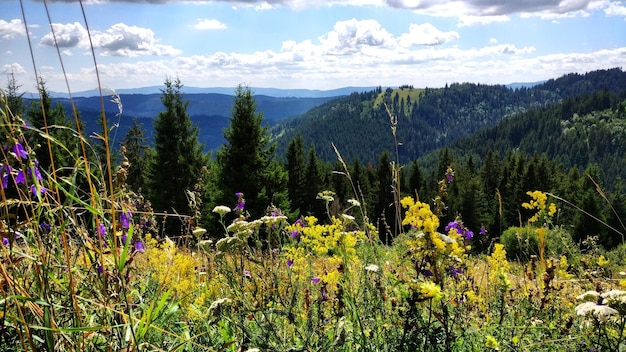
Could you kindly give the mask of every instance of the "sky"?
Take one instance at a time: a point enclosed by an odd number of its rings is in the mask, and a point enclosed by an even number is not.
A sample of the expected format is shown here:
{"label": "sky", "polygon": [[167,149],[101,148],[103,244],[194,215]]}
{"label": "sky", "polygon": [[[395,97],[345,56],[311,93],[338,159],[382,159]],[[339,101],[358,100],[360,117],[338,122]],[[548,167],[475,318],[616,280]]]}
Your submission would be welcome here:
{"label": "sky", "polygon": [[434,88],[457,82],[496,84],[542,81],[572,72],[583,73],[595,70],[626,66],[626,1],[591,0],[254,0],[49,0],[0,0],[0,87],[6,88],[9,77],[13,75],[24,91],[35,91],[36,77],[41,77],[49,90],[59,92],[78,92],[97,88],[99,76],[102,87],[113,90],[163,85],[165,80],[178,78],[187,87],[235,87],[241,84],[253,87],[326,90],[344,87],[396,87],[402,85]]}

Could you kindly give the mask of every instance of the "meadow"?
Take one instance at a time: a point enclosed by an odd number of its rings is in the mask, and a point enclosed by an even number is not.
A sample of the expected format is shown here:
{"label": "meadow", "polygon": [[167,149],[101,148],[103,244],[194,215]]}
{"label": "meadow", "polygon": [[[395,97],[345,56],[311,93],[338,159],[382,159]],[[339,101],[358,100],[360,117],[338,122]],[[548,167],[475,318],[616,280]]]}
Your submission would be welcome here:
{"label": "meadow", "polygon": [[[64,147],[45,130],[35,130],[11,112],[2,92],[0,123],[2,136],[0,234],[0,351],[505,351],[626,351],[626,270],[622,264],[626,251],[623,245],[606,252],[589,237],[582,247],[573,243],[566,224],[554,224],[554,215],[564,203],[557,197],[539,190],[528,190],[528,201],[521,206],[535,213],[525,224],[507,230],[482,253],[471,248],[486,230],[467,228],[460,217],[445,225],[439,222],[446,210],[447,188],[454,180],[454,170],[449,168],[438,184],[438,197],[424,201],[396,190],[396,210],[401,216],[401,231],[391,245],[382,244],[358,192],[339,209],[333,192],[321,192],[317,199],[326,205],[327,217],[289,218],[269,203],[268,214],[256,219],[247,215],[245,194],[232,194],[232,204],[215,205],[211,214],[223,226],[220,233],[210,233],[195,225],[186,237],[169,237],[156,230],[162,215],[153,213],[142,196],[129,190],[124,183],[128,162],[123,159],[117,166],[109,153],[108,136],[104,132],[105,159],[86,162],[91,140],[75,137],[83,155],[76,158],[72,169],[49,173],[42,171],[28,136],[34,133],[44,137],[49,146]],[[352,182],[348,168],[339,171]]]}

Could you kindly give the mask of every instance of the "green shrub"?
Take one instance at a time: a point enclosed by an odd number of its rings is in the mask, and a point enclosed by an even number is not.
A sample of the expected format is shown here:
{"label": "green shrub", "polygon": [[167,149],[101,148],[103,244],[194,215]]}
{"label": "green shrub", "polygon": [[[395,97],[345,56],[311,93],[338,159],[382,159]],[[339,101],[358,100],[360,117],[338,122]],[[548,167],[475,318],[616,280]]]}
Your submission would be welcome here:
{"label": "green shrub", "polygon": [[[511,227],[504,231],[500,239],[500,241],[505,247],[509,259],[521,261],[528,261],[532,255],[539,256],[539,237],[536,227],[525,226],[527,227]],[[570,234],[561,228],[555,228],[546,230],[544,241],[544,257],[554,257],[558,258],[563,255],[569,257],[578,252]]]}

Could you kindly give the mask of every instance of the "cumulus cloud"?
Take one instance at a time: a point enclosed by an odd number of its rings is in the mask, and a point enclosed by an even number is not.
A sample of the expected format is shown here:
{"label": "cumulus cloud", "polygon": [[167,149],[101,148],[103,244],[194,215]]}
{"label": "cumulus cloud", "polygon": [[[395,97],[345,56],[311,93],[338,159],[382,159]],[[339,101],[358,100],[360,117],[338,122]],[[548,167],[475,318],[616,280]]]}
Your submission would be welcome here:
{"label": "cumulus cloud", "polygon": [[459,40],[459,33],[454,31],[445,32],[441,31],[428,22],[423,24],[411,24],[408,33],[403,34],[399,39],[400,45],[408,47],[418,45],[439,45],[451,41]]}
{"label": "cumulus cloud", "polygon": [[0,67],[0,72],[2,75],[11,74],[22,74],[26,73],[25,69],[24,68],[21,64],[17,63],[13,63],[9,64],[6,64]]}
{"label": "cumulus cloud", "polygon": [[43,36],[39,44],[45,46],[55,46],[55,37],[56,39],[56,44],[61,48],[71,48],[79,46],[86,38],[86,30],[79,22],[65,24],[57,23],[52,24],[53,31]]}
{"label": "cumulus cloud", "polygon": [[214,19],[198,19],[197,23],[194,26],[195,29],[202,30],[217,30],[226,29],[227,27],[226,25],[218,20]]}
{"label": "cumulus cloud", "polygon": [[[179,54],[181,51],[169,45],[160,44],[158,40],[154,37],[154,33],[151,29],[134,26],[130,26],[123,23],[119,23],[112,26],[104,32],[92,31],[92,41],[95,49],[99,49],[104,56],[119,56],[134,57],[144,55],[165,56]],[[51,32],[43,36],[40,41],[40,45],[47,46],[55,46],[55,37],[57,46],[64,48],[72,48],[77,47],[85,49],[90,47],[86,30],[79,22],[62,24],[55,22],[52,26],[54,30],[54,36]]]}
{"label": "cumulus cloud", "polygon": [[20,19],[13,19],[8,22],[0,18],[0,41],[9,40],[16,38],[14,37],[25,35],[24,26]]}
{"label": "cumulus cloud", "polygon": [[362,51],[368,47],[384,47],[394,45],[395,41],[392,35],[382,27],[378,21],[374,20],[362,20],[350,19],[352,20],[340,21],[335,24],[333,29],[334,30],[319,38],[325,50],[328,54],[341,55],[345,55]]}

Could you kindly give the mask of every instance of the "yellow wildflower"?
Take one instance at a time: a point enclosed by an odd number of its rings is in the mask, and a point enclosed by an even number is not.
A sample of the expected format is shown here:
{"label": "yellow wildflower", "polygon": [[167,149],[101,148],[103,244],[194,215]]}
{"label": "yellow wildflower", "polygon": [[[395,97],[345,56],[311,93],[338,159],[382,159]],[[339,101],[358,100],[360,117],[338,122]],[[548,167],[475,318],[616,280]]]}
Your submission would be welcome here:
{"label": "yellow wildflower", "polygon": [[427,298],[438,298],[442,296],[441,289],[438,285],[433,282],[429,281],[425,281],[427,282],[424,282],[419,285],[420,291],[423,296]]}
{"label": "yellow wildflower", "polygon": [[486,337],[486,341],[485,346],[488,348],[492,349],[499,350],[500,345],[498,341],[492,336],[491,335],[487,335]]}

